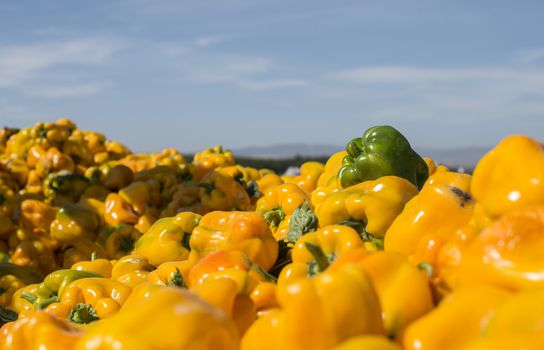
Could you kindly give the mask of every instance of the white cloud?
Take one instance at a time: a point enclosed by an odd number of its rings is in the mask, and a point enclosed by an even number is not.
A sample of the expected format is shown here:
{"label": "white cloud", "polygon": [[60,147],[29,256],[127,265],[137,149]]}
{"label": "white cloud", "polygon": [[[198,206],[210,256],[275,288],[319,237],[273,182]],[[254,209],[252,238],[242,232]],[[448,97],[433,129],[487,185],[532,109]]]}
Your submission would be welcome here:
{"label": "white cloud", "polygon": [[[87,39],[70,40],[58,42],[42,43],[0,47],[0,88],[12,88],[23,90],[32,90],[36,93],[36,88],[29,88],[49,70],[61,65],[69,65],[92,66],[106,63],[113,55],[125,47],[124,43],[115,40],[95,38],[85,38]],[[81,86],[89,83],[83,83],[71,93],[51,93],[45,91],[38,93],[44,96],[77,95],[77,91],[87,94],[92,88],[81,89]],[[57,86],[58,92],[62,89],[67,90],[75,86],[69,85],[65,87]]]}
{"label": "white cloud", "polygon": [[521,51],[516,54],[516,57],[519,62],[528,64],[529,63],[533,63],[544,60],[544,49],[531,49],[529,50],[525,50]]}
{"label": "white cloud", "polygon": [[197,46],[202,47],[206,47],[224,42],[225,41],[225,37],[221,36],[206,36],[198,38],[197,37],[196,44]]}

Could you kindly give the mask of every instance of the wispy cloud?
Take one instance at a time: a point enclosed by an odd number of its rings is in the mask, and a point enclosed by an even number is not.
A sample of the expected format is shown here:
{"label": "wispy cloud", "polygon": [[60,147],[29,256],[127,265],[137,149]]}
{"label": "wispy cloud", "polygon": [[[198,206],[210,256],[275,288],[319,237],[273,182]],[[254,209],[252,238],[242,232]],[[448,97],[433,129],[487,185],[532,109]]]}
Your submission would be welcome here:
{"label": "wispy cloud", "polygon": [[529,63],[533,63],[541,61],[544,61],[544,49],[532,49],[528,50],[524,50],[517,53],[516,52],[516,57],[519,62],[528,64]]}
{"label": "wispy cloud", "polygon": [[203,36],[196,39],[196,45],[200,47],[207,47],[221,43],[225,41],[227,37],[221,36]]}
{"label": "wispy cloud", "polygon": [[[86,39],[71,40],[56,42],[30,44],[0,47],[0,88],[10,88],[33,91],[37,94],[54,97],[62,95],[67,96],[76,96],[79,92],[85,94],[98,91],[96,83],[90,83],[95,88],[80,88],[89,83],[85,82],[77,85],[70,94],[67,90],[75,87],[72,85],[58,86],[56,93],[54,88],[50,91],[36,92],[36,88],[28,88],[50,70],[62,65],[93,66],[106,63],[116,53],[125,47],[125,43],[117,40],[94,38],[84,38]],[[64,89],[64,93],[59,92]]]}

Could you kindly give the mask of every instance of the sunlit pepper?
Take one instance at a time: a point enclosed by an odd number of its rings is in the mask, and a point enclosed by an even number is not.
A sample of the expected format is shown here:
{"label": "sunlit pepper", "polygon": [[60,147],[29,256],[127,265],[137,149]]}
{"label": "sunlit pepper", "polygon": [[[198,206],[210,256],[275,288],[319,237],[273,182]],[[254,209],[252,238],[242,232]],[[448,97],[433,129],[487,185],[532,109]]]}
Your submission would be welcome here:
{"label": "sunlit pepper", "polygon": [[92,259],[93,257],[98,258],[108,258],[108,254],[102,246],[93,241],[87,240],[80,240],[72,243],[65,247],[65,249],[63,253],[62,266],[67,269],[72,267],[76,263],[82,261],[87,261]]}
{"label": "sunlit pepper", "polygon": [[402,348],[396,343],[390,340],[383,336],[379,336],[363,335],[365,336],[360,336],[349,339],[334,347],[333,350],[397,350],[402,350]]}
{"label": "sunlit pepper", "polygon": [[94,212],[76,205],[68,204],[60,208],[56,215],[55,220],[51,223],[50,230],[51,237],[64,244],[73,242],[79,240],[93,240],[96,236],[96,232],[99,226],[99,219]]}
{"label": "sunlit pepper", "polygon": [[143,215],[146,210],[146,206],[149,205],[152,199],[152,193],[153,189],[151,185],[147,182],[143,181],[136,181],[127,186],[122,188],[119,192],[120,196],[131,205],[132,209],[139,215]]}
{"label": "sunlit pepper", "polygon": [[364,269],[370,277],[380,300],[384,325],[389,337],[398,339],[409,324],[433,309],[433,300],[427,277],[403,255],[398,253],[381,251],[377,252],[369,252],[361,248],[347,252],[331,264],[330,270],[333,271],[347,264],[354,264]]}
{"label": "sunlit pepper", "polygon": [[359,233],[350,227],[342,225],[331,225],[322,228],[314,232],[307,233],[297,240],[291,252],[292,264],[286,266],[281,272],[278,283],[285,284],[300,278],[312,276],[325,271],[336,258],[349,251],[364,246]]}
{"label": "sunlit pepper", "polygon": [[48,313],[40,311],[35,311],[22,318],[17,321],[5,324],[0,330],[0,348],[7,350],[73,350],[75,345],[84,332],[66,322]]}
{"label": "sunlit pepper", "polygon": [[532,205],[544,204],[544,148],[540,142],[525,136],[516,135],[507,137],[481,159],[475,168],[471,191],[477,201],[481,203],[487,214],[496,217],[511,210]]}
{"label": "sunlit pepper", "polygon": [[98,274],[106,278],[110,278],[113,266],[110,260],[104,259],[95,259],[88,261],[81,261],[74,264],[71,269],[80,271],[84,271],[93,272]]}
{"label": "sunlit pepper", "polygon": [[72,203],[77,201],[84,192],[90,185],[90,181],[82,175],[65,171],[59,171],[61,172],[51,173],[44,181],[44,192],[45,196],[51,199],[60,199],[60,202],[66,201]]}
{"label": "sunlit pepper", "polygon": [[33,199],[26,199],[21,204],[21,212],[19,220],[20,225],[30,232],[35,235],[46,235],[49,231],[50,226],[54,219],[57,213],[57,209],[50,205],[41,201]]}
{"label": "sunlit pepper", "polygon": [[[159,344],[163,349],[176,350],[188,349],[197,350],[238,350],[238,335],[232,322],[226,317],[224,313],[204,302],[194,294],[181,288],[162,287],[156,286],[152,288],[142,285],[146,293],[141,293],[135,290],[126,307],[116,315],[101,322],[88,331],[79,343],[76,350],[94,350],[114,348],[118,350],[141,350],[152,349]],[[141,327],[142,320],[146,320],[146,327]]]}
{"label": "sunlit pepper", "polygon": [[535,206],[511,211],[505,214],[492,224],[474,236],[467,242],[465,247],[460,249],[460,260],[457,273],[460,284],[468,284],[484,282],[515,290],[536,286],[544,286],[544,264],[542,260],[542,252],[544,248],[544,238],[541,233],[544,232],[544,206]]}
{"label": "sunlit pepper", "polygon": [[445,297],[436,309],[415,321],[408,326],[403,337],[402,344],[406,350],[433,350],[437,349],[448,350],[460,349],[464,345],[479,337],[485,329],[488,322],[498,305],[509,297],[509,293],[505,290],[490,286],[481,285],[457,290]]}
{"label": "sunlit pepper", "polygon": [[134,174],[130,168],[121,164],[117,164],[110,169],[105,179],[104,184],[105,187],[111,190],[119,190],[127,186],[132,182]]}
{"label": "sunlit pepper", "polygon": [[234,165],[234,158],[232,153],[228,150],[222,149],[224,148],[220,145],[214,147],[206,149],[194,155],[193,164],[195,165],[194,176],[197,180],[201,179],[207,174],[217,167],[225,166]]}
{"label": "sunlit pepper", "polygon": [[278,243],[274,238],[264,218],[260,213],[254,212],[240,212],[236,211],[230,212],[214,211],[202,217],[197,227],[194,228],[190,240],[191,253],[189,258],[194,261],[198,261],[205,256],[221,250],[240,250],[247,254],[251,261],[261,266],[267,270],[273,266],[278,254]]}
{"label": "sunlit pepper", "polygon": [[12,275],[6,275],[1,277],[0,278],[0,306],[7,307],[11,304],[13,295],[17,290],[25,286],[25,284],[18,278]]}
{"label": "sunlit pepper", "polygon": [[291,176],[283,176],[282,180],[287,183],[291,183],[295,184],[299,187],[309,195],[316,189],[319,178],[325,169],[324,165],[321,163],[313,161],[309,161],[302,164],[300,168],[300,175],[289,177]]}
{"label": "sunlit pepper", "polygon": [[168,286],[183,287],[187,286],[188,275],[190,270],[194,265],[194,263],[188,260],[183,260],[181,261],[175,261],[165,262],[161,264],[154,270],[149,273],[147,278],[148,282],[154,285]]}
{"label": "sunlit pepper", "polygon": [[65,288],[60,296],[60,302],[51,304],[45,310],[55,314],[60,317],[67,318],[72,322],[86,324],[101,319],[107,318],[118,312],[131,293],[132,289],[121,282],[105,278],[97,277],[92,278],[86,278],[77,280],[71,283]]}
{"label": "sunlit pepper", "polygon": [[347,266],[335,272],[325,272],[310,279],[300,279],[284,286],[279,286],[277,291],[278,299],[281,309],[267,313],[256,320],[244,335],[241,345],[241,350],[258,349],[264,350],[271,349],[311,349],[315,350],[328,349],[352,337],[365,334],[384,334],[380,308],[378,298],[369,278],[363,270],[353,266]]}
{"label": "sunlit pepper", "polygon": [[[433,246],[440,244],[448,239],[459,228],[468,223],[471,217],[474,202],[468,191],[471,176],[463,174],[454,174],[450,180],[454,184],[446,184],[441,181],[434,182],[430,180],[419,193],[408,202],[401,213],[395,220],[386,232],[384,243],[385,250],[399,252],[407,255],[411,255],[418,250],[418,245],[427,245],[430,238],[433,242]],[[438,173],[432,176],[449,176],[445,173]],[[434,266],[434,256],[432,261],[425,261]],[[416,258],[416,263],[422,262]]]}
{"label": "sunlit pepper", "polygon": [[44,275],[56,269],[57,267],[53,250],[42,243],[38,241],[21,241],[16,247],[9,260],[11,263],[22,266],[27,266],[36,268]]}
{"label": "sunlit pepper", "polygon": [[184,260],[188,257],[190,248],[189,241],[193,230],[199,223],[201,216],[191,212],[183,212],[175,216],[161,219],[155,222],[144,235],[141,236],[135,244],[135,253],[142,255],[149,259],[150,263],[156,266],[168,261]]}
{"label": "sunlit pepper", "polygon": [[280,176],[274,173],[268,173],[263,175],[260,179],[256,180],[259,191],[263,194],[267,193],[271,188],[278,186],[284,183]]}
{"label": "sunlit pepper", "polygon": [[329,195],[316,209],[316,214],[319,220],[320,225],[323,226],[341,223],[345,221],[358,221],[363,225],[366,232],[376,238],[383,238],[385,233],[392,223],[402,211],[406,203],[418,193],[417,188],[407,180],[396,176],[385,176],[373,181],[366,181],[347,188],[339,192]]}
{"label": "sunlit pepper", "polygon": [[105,214],[104,219],[106,223],[113,226],[117,225],[121,223],[136,224],[138,221],[139,217],[130,204],[117,193],[111,193],[106,197],[105,204]]}
{"label": "sunlit pepper", "polygon": [[111,279],[119,281],[132,288],[143,282],[147,281],[148,273],[156,268],[150,265],[147,258],[134,254],[125,256],[118,260],[113,267],[111,273]]}

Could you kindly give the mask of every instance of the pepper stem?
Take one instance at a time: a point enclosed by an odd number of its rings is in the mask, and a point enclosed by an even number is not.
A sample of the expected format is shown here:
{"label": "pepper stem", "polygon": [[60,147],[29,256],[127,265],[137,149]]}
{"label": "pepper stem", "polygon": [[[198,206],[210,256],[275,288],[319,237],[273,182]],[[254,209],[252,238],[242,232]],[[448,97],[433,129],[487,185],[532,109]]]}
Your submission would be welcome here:
{"label": "pepper stem", "polygon": [[330,264],[329,261],[327,257],[321,248],[317,245],[307,242],[304,243],[304,244],[306,248],[310,253],[313,257],[316,262],[318,267],[320,271],[325,271]]}
{"label": "pepper stem", "polygon": [[99,320],[99,318],[96,311],[91,305],[82,303],[78,303],[77,305],[73,307],[68,318],[72,322],[80,324],[87,324],[94,321]]}

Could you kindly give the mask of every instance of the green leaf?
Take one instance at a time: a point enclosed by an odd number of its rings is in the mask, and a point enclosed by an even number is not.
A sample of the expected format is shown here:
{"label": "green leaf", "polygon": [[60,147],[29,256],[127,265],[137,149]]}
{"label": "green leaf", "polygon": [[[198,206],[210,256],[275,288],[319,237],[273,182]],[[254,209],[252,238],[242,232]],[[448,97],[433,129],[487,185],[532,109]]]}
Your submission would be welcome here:
{"label": "green leaf", "polygon": [[280,223],[284,220],[286,215],[285,214],[283,210],[279,207],[276,208],[268,211],[264,213],[264,217],[268,224],[273,227],[278,227]]}
{"label": "green leaf", "polygon": [[289,230],[287,234],[288,240],[293,243],[297,241],[303,235],[309,232],[315,231],[318,225],[318,221],[317,217],[310,207],[309,203],[306,201],[295,209],[291,217],[290,221]]}

